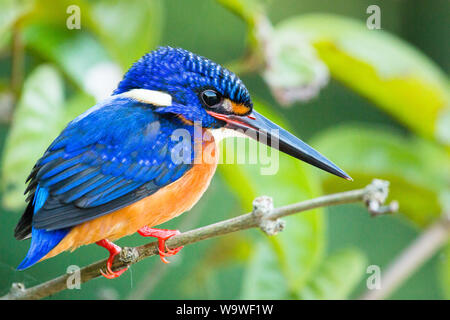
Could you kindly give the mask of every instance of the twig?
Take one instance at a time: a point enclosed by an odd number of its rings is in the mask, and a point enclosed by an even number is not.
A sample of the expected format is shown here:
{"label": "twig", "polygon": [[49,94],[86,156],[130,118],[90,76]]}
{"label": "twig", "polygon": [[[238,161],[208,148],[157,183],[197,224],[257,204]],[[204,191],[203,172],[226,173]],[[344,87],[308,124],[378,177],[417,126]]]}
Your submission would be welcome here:
{"label": "twig", "polygon": [[11,76],[11,88],[15,98],[15,101],[17,101],[20,94],[21,88],[23,82],[24,64],[24,47],[21,30],[20,23],[18,23],[13,27],[12,34],[13,32],[12,39],[12,53]]}
{"label": "twig", "polygon": [[[183,246],[206,239],[242,230],[258,227],[271,236],[283,228],[284,224],[279,218],[320,207],[357,202],[363,202],[372,210],[371,214],[376,215],[380,212],[386,213],[391,211],[382,205],[388,194],[388,182],[376,179],[364,189],[355,190],[329,195],[273,209],[272,199],[268,197],[260,197],[255,199],[253,212],[176,235],[166,241],[167,247],[172,248]],[[40,299],[54,294],[67,288],[66,283],[71,274],[64,274],[54,279],[27,289],[21,284],[14,283],[10,292],[0,299]],[[113,263],[113,270],[117,270],[140,261],[145,258],[158,254],[157,242],[152,242],[138,247],[124,247]],[[106,263],[105,259],[80,269],[80,282],[84,283],[100,276],[100,269],[104,267]],[[378,206],[378,210],[373,209]]]}
{"label": "twig", "polygon": [[381,285],[380,289],[367,291],[360,299],[365,300],[374,300],[387,298],[393,292],[416,270],[450,239],[450,214],[447,214],[428,228],[411,244],[388,266],[386,271],[381,274]]}
{"label": "twig", "polygon": [[0,94],[0,123],[10,123],[12,119],[14,109],[20,96],[24,74],[24,47],[21,30],[20,23],[16,23],[12,29],[12,38],[11,59],[12,61],[11,65],[10,88]]}

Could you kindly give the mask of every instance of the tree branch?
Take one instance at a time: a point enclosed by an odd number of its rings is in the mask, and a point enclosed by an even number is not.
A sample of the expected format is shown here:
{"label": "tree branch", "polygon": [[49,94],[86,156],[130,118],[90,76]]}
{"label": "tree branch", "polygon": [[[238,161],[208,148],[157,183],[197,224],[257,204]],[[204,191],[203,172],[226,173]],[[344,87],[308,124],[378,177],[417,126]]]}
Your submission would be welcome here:
{"label": "tree branch", "polygon": [[429,227],[393,261],[381,275],[381,288],[377,290],[369,290],[359,298],[365,300],[375,300],[387,298],[393,292],[416,270],[450,239],[450,214],[447,214]]}
{"label": "tree branch", "polygon": [[[284,226],[284,222],[278,219],[292,214],[326,206],[358,202],[364,202],[372,216],[396,211],[398,206],[396,202],[392,202],[389,206],[382,206],[388,194],[388,182],[375,179],[371,184],[361,189],[324,196],[277,208],[273,208],[272,198],[266,197],[258,197],[253,203],[254,208],[252,212],[206,226],[185,232],[168,239],[166,243],[168,248],[174,248],[186,245],[210,238],[246,229],[258,227],[268,235],[273,235],[282,230]],[[54,279],[27,289],[20,283],[14,283],[10,292],[0,299],[40,299],[67,289],[67,281],[72,274],[64,274]],[[112,269],[117,270],[136,263],[145,258],[158,254],[157,242],[153,242],[137,247],[124,247],[120,254],[115,259]],[[106,258],[80,269],[80,281],[83,283],[101,276],[100,269],[106,265]]]}

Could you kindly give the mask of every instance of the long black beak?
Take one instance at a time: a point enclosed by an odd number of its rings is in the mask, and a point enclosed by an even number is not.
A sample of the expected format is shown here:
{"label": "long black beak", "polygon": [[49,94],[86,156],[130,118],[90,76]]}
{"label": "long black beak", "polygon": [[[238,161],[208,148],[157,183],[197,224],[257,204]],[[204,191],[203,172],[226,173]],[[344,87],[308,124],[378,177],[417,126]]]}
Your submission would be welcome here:
{"label": "long black beak", "polygon": [[308,145],[284,129],[255,111],[246,116],[226,115],[208,111],[208,113],[214,117],[224,121],[227,123],[226,127],[231,129],[244,131],[243,133],[252,138],[271,147],[273,147],[289,155],[306,162],[312,165],[342,178],[352,181],[353,179],[342,170],[318,152]]}

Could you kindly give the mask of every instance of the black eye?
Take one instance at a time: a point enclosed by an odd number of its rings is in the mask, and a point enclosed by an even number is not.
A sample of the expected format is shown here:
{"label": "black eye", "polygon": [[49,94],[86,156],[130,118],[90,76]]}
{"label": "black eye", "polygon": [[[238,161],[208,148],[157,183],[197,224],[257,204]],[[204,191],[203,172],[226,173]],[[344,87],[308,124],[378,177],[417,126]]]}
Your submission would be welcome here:
{"label": "black eye", "polygon": [[201,93],[201,98],[205,104],[206,105],[209,107],[215,107],[219,105],[222,101],[222,96],[217,92],[213,90],[206,90]]}

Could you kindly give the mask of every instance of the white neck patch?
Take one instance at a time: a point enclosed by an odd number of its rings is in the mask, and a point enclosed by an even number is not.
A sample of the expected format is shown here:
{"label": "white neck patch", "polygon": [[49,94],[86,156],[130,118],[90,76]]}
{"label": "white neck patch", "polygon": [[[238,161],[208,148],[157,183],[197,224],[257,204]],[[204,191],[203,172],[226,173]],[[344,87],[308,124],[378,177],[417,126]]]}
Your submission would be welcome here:
{"label": "white neck patch", "polygon": [[122,93],[121,96],[127,97],[143,103],[152,104],[158,106],[170,106],[172,103],[172,96],[164,92],[152,90],[144,89],[132,89],[132,90]]}

